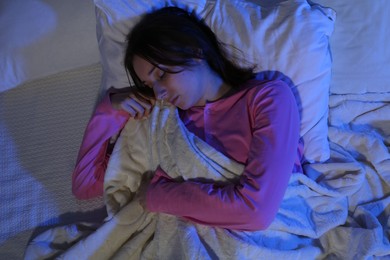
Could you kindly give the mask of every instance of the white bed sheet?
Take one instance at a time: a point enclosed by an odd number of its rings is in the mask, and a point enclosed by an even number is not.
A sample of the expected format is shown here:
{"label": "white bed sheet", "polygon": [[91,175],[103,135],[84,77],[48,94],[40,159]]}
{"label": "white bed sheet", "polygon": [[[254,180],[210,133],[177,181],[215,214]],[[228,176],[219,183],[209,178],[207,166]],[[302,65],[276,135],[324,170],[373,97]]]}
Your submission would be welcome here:
{"label": "white bed sheet", "polygon": [[[40,233],[45,227],[60,224],[86,220],[101,220],[104,216],[104,210],[99,210],[103,207],[102,198],[90,201],[77,201],[71,193],[71,176],[84,130],[96,101],[100,86],[101,74],[101,64],[94,64],[86,67],[57,74],[24,84],[6,92],[0,93],[0,160],[0,196],[2,200],[0,207],[0,259],[21,259],[26,245],[28,241],[34,232]],[[85,212],[98,210],[96,214],[89,214]]]}
{"label": "white bed sheet", "polygon": [[336,10],[337,14],[335,29],[330,40],[333,57],[333,79],[330,88],[331,92],[337,94],[347,94],[382,93],[390,92],[390,32],[389,28],[390,20],[390,16],[386,15],[390,12],[390,1],[384,0],[345,0],[341,1],[327,0],[313,0],[324,6],[329,6]]}

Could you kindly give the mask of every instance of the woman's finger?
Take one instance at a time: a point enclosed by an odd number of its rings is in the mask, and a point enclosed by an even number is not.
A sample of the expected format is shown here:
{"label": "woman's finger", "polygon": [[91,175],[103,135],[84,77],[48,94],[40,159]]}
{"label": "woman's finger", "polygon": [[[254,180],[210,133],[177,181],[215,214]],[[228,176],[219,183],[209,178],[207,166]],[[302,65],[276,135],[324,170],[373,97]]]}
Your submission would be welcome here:
{"label": "woman's finger", "polygon": [[122,104],[122,108],[126,111],[129,112],[130,115],[136,119],[140,119],[145,116],[149,116],[152,106],[149,102],[142,101],[131,95],[130,97],[125,100]]}
{"label": "woman's finger", "polygon": [[152,101],[152,99],[148,99],[148,98],[141,96],[143,95],[139,96],[142,98],[139,98],[135,95],[134,94],[130,94],[129,97],[133,99],[139,103],[141,105],[147,110],[151,110],[152,106],[154,105]]}
{"label": "woman's finger", "polygon": [[137,114],[137,111],[132,108],[126,101],[123,101],[121,104],[121,108],[125,111],[129,113],[131,117],[135,118]]}

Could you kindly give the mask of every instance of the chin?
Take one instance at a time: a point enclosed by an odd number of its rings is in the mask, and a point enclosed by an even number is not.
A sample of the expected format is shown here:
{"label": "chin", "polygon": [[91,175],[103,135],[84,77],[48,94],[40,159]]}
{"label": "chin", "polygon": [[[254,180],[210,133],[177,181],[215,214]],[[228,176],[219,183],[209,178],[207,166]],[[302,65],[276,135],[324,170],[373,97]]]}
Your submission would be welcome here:
{"label": "chin", "polygon": [[179,104],[181,103],[177,104],[174,104],[176,107],[182,110],[186,110],[190,108],[190,107],[184,104]]}

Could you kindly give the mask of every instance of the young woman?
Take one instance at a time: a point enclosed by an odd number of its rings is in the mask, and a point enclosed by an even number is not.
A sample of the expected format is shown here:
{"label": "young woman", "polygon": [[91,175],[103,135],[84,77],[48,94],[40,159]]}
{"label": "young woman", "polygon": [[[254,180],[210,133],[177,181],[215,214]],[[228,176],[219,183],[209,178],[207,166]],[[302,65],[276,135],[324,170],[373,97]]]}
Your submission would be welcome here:
{"label": "young woman", "polygon": [[110,139],[119,133],[128,118],[138,119],[149,115],[156,99],[161,99],[174,105],[179,109],[180,118],[188,129],[223,154],[245,165],[244,171],[237,183],[224,185],[191,181],[178,182],[170,178],[161,168],[157,169],[147,189],[145,204],[147,210],[175,215],[199,223],[225,228],[243,230],[259,230],[267,228],[275,217],[285,192],[291,173],[302,171],[300,163],[302,152],[299,136],[300,123],[298,109],[293,95],[287,84],[281,81],[260,81],[256,79],[252,68],[241,68],[229,60],[224,45],[220,43],[209,27],[192,13],[175,7],[166,7],[145,15],[128,36],[128,45],[125,56],[125,66],[136,86],[118,93],[110,91],[97,109],[87,128],[73,177],[73,192],[80,199],[102,195],[104,173],[109,155]]}

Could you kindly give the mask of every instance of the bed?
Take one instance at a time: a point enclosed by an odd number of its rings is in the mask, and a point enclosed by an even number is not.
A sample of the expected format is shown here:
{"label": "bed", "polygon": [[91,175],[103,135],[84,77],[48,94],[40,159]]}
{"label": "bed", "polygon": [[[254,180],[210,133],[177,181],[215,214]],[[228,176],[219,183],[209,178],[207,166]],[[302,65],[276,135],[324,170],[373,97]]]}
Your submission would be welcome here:
{"label": "bed", "polygon": [[[78,1],[17,1],[1,2],[0,17],[2,31],[0,51],[0,142],[0,177],[2,202],[0,206],[0,255],[2,259],[41,259],[67,252],[71,245],[76,248],[79,240],[87,241],[87,237],[104,240],[95,235],[107,217],[104,197],[83,201],[75,199],[71,192],[71,175],[85,128],[96,104],[104,91],[113,86],[120,88],[129,84],[121,62],[125,35],[142,13],[168,4],[192,9],[199,13],[223,41],[241,49],[247,62],[256,64],[261,77],[287,79],[297,99],[301,115],[301,136],[305,144],[304,174],[293,175],[276,219],[267,230],[257,233],[245,254],[240,256],[232,245],[232,259],[280,259],[390,259],[390,72],[390,37],[388,31],[390,4],[387,0],[334,1],[326,0],[264,1],[258,0],[204,1],[118,1],[110,0]],[[215,255],[205,249],[182,258],[195,258],[212,259]],[[22,11],[17,20],[12,15],[17,11]],[[245,241],[244,234],[231,232]],[[75,251],[75,256],[83,259],[81,251]],[[104,258],[99,252],[94,259]],[[202,242],[190,246],[202,246]]]}

